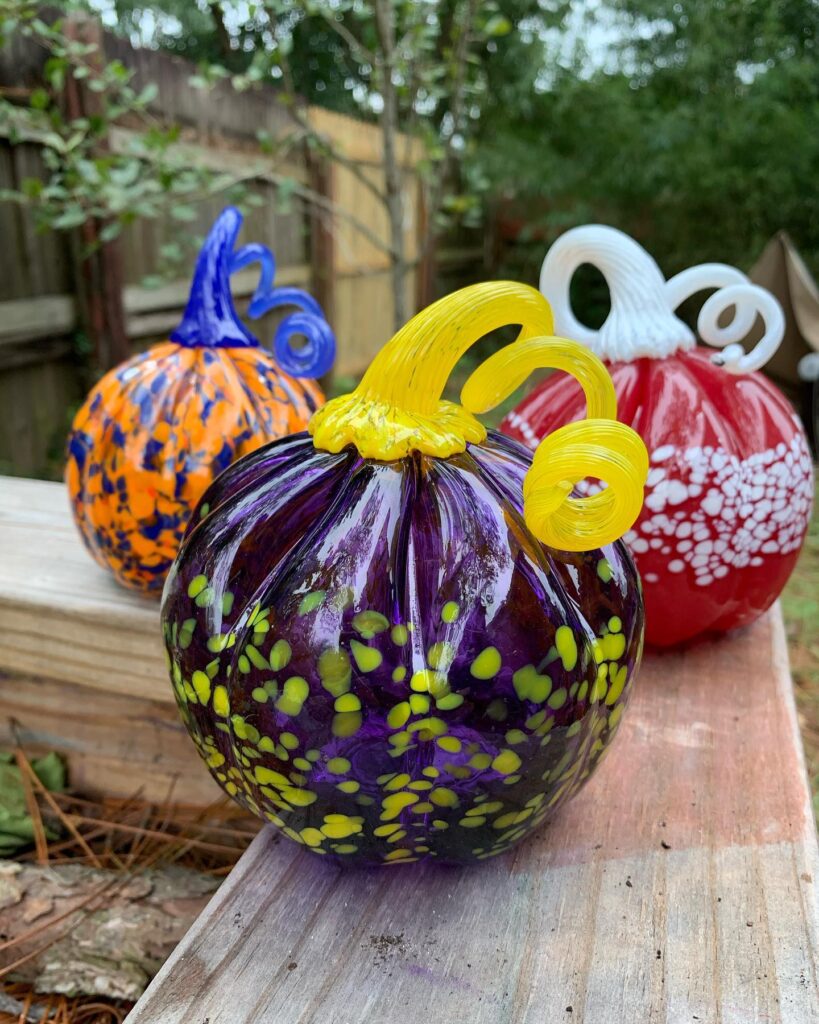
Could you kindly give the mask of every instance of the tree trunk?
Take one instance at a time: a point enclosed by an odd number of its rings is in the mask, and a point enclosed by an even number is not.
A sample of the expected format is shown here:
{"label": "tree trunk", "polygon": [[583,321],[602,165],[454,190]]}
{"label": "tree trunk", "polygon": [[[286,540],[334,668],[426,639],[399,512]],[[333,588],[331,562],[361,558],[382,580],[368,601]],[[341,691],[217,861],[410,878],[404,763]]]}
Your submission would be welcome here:
{"label": "tree trunk", "polygon": [[376,24],[382,58],[381,79],[381,91],[383,102],[381,121],[383,137],[383,162],[385,179],[386,201],[390,233],[392,286],[394,302],[394,321],[396,329],[400,328],[407,319],[405,288],[407,268],[404,249],[403,182],[397,151],[398,119],[397,92],[393,77],[393,70],[395,47],[395,25],[390,0],[375,0]]}
{"label": "tree trunk", "polygon": [[240,69],[237,63],[237,53],[232,48],[230,34],[227,28],[223,6],[220,2],[210,2],[210,10],[215,29],[216,36],[225,66],[230,69],[236,71]]}
{"label": "tree trunk", "polygon": [[450,84],[448,113],[451,120],[452,129],[445,143],[444,157],[436,172],[436,177],[428,198],[426,210],[426,233],[421,246],[421,259],[434,261],[434,252],[437,240],[437,217],[443,201],[447,184],[455,162],[454,142],[461,128],[465,110],[465,92],[472,31],[479,5],[478,0],[466,0],[452,13],[448,23],[448,49],[451,53],[452,76]]}
{"label": "tree trunk", "polygon": [[[102,242],[100,238],[104,223],[95,218],[87,220],[73,236],[72,241],[76,259],[75,284],[81,322],[93,345],[97,372],[107,371],[131,356],[126,324],[123,297],[124,278],[122,249],[119,240]],[[88,15],[75,14],[66,20],[65,31],[68,37],[83,43],[96,45],[97,50],[89,56],[89,61],[101,67],[104,61],[104,34],[98,21]],[[92,117],[100,110],[101,100],[84,82],[68,75],[64,95],[65,110],[69,118]],[[108,147],[107,138],[99,141],[99,150],[104,153]]]}

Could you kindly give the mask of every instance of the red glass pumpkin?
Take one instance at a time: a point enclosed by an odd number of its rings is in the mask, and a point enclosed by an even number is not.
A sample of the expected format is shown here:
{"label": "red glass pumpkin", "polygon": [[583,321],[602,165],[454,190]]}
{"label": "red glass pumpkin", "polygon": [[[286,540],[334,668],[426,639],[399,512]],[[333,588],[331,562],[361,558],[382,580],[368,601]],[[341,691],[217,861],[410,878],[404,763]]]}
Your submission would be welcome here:
{"label": "red glass pumpkin", "polygon": [[[625,538],[635,556],[644,586],[647,643],[657,646],[676,645],[706,633],[726,631],[752,622],[776,600],[795,565],[810,519],[813,493],[812,463],[804,431],[790,404],[771,382],[756,371],[780,344],[784,325],[782,311],[770,293],[750,284],[739,271],[716,263],[692,268],[665,282],[656,263],[636,242],[615,229],[592,225],[568,231],[550,250],[543,264],[540,287],[554,308],[557,332],[582,340],[607,362],[618,396],[618,417],[641,434],[649,452],[650,466],[643,512]],[[506,417],[500,429],[531,447],[559,426],[583,417],[584,397],[571,379],[561,373],[546,380]],[[575,269],[586,262],[602,270],[611,291],[611,312],[599,332],[580,325],[571,312],[567,291]],[[697,329],[704,341],[723,348],[718,354],[696,346],[693,333],[673,312],[683,300],[701,290],[717,288],[701,310]],[[747,356],[737,342],[745,336],[759,313],[765,321],[765,336]],[[729,326],[719,326],[720,317],[733,307],[734,314]]]}

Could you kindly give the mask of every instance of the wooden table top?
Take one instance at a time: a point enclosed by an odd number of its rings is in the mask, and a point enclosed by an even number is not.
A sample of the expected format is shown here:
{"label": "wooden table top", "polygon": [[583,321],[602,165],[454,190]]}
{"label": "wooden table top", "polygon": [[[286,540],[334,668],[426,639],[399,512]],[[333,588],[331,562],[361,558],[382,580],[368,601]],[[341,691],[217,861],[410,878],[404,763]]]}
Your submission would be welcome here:
{"label": "wooden table top", "polygon": [[[466,869],[411,865],[365,871],[337,868],[265,828],[128,1018],[130,1024],[452,1024],[679,1024],[690,1021],[734,1024],[819,1022],[819,854],[797,725],[781,615],[776,608],[752,628],[680,653],[647,656],[612,753],[584,790],[530,841],[503,856]],[[157,604],[119,589],[82,549],[60,485],[0,478],[0,669],[166,703],[171,700],[159,640]]]}
{"label": "wooden table top", "polygon": [[263,830],[127,1020],[129,1024],[464,1024],[651,1024],[784,1022],[798,1024],[819,1021],[819,855],[797,726],[781,616],[777,608],[748,630],[684,653],[647,657],[612,753],[581,794],[528,842],[502,857],[465,869],[411,865],[365,871],[338,868],[278,837],[271,826]]}
{"label": "wooden table top", "polygon": [[158,599],[147,598],[118,586],[110,575],[94,562],[81,540],[69,510],[67,492],[61,483],[0,477],[0,669],[7,671],[172,703],[173,693],[169,684],[161,642]]}

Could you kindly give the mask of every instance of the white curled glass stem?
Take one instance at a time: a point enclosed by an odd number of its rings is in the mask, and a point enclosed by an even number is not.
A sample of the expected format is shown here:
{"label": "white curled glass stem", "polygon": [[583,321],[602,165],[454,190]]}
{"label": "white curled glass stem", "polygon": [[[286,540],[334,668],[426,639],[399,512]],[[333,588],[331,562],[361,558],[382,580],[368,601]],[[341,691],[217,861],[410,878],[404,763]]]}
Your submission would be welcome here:
{"label": "white curled glass stem", "polygon": [[[557,333],[580,340],[600,357],[611,362],[628,361],[644,357],[661,358],[681,349],[694,348],[696,341],[690,329],[674,315],[665,292],[665,280],[656,262],[637,242],[618,230],[602,225],[587,225],[569,230],[555,242],[546,255],[541,269],[540,290],[552,306]],[[609,287],[611,306],[609,314],[601,328],[596,331],[578,322],[571,307],[570,284],[575,271],[583,264],[592,265],[602,273]]]}
{"label": "white curled glass stem", "polygon": [[[737,269],[726,264],[716,263],[706,263],[689,268],[666,280],[664,287],[669,308],[675,310],[686,300],[700,291],[725,288],[749,283],[746,275]],[[747,335],[755,321],[756,311],[744,306],[735,310],[734,320],[737,332],[742,332],[741,337]]]}
{"label": "white curled glass stem", "polygon": [[[602,225],[587,225],[570,230],[560,237],[547,253],[541,269],[540,290],[552,304],[557,332],[581,339],[594,353],[611,362],[663,357],[695,347],[696,337],[674,312],[684,300],[705,289],[719,289],[705,301],[698,319],[698,331],[704,343],[723,349],[712,359],[731,373],[739,374],[760,368],[774,354],[784,334],[784,316],[778,302],[769,292],[750,283],[742,272],[724,264],[712,263],[695,266],[665,281],[657,263],[635,240],[615,229]],[[569,289],[573,274],[583,263],[595,266],[605,276],[611,296],[611,311],[599,331],[579,323],[571,308]],[[747,355],[738,342],[747,336],[759,315],[765,326],[762,338]],[[730,317],[728,324],[719,325],[726,315]]]}
{"label": "white curled glass stem", "polygon": [[[760,369],[776,352],[784,335],[785,319],[781,306],[770,292],[746,281],[719,287],[704,303],[698,317],[698,333],[705,343],[724,350],[712,357],[713,362],[724,367],[730,373],[741,374]],[[758,315],[764,323],[763,337],[747,354],[740,343],[748,334]],[[720,319],[728,312],[732,314],[727,324],[720,326]],[[710,285],[698,284],[689,295]]]}

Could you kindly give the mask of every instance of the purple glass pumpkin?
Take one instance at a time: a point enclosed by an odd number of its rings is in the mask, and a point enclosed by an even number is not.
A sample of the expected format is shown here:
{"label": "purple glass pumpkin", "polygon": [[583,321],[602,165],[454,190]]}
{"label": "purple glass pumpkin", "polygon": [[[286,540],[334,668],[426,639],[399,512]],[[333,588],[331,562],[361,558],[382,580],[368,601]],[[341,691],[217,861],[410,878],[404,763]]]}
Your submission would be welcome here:
{"label": "purple glass pumpkin", "polygon": [[[236,800],[314,852],[366,864],[404,863],[430,858],[460,863],[496,855],[518,841],[573,795],[591,773],[617,730],[642,649],[643,615],[638,575],[619,536],[639,512],[646,459],[637,435],[613,419],[613,388],[597,358],[571,343],[540,337],[552,333],[550,308],[535,290],[502,282],[463,290],[423,311],[382,350],[355,393],[330,402],[304,433],[274,442],[232,465],[206,492],[165,587],[163,625],[175,693],[184,721],[214,777]],[[438,399],[457,356],[487,330],[511,321],[524,324],[521,337],[478,369],[463,390],[464,405],[485,411],[538,363],[574,371],[588,393],[590,417],[535,454],[483,426],[464,408]],[[588,474],[609,481],[608,499],[568,497],[572,484]],[[566,458],[575,467],[572,482],[566,479]]]}

